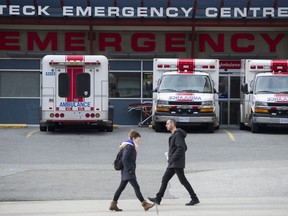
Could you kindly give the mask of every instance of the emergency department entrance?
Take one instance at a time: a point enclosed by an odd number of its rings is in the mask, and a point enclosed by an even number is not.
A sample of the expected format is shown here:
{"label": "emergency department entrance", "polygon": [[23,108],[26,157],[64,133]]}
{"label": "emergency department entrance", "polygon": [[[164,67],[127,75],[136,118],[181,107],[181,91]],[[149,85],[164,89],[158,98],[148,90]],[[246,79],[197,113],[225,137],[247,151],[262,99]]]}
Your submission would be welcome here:
{"label": "emergency department entrance", "polygon": [[220,115],[220,124],[223,125],[235,125],[239,124],[240,120],[240,78],[239,74],[235,75],[231,74],[227,74],[225,75],[220,75],[219,83],[220,83],[219,95]]}
{"label": "emergency department entrance", "polygon": [[17,123],[38,124],[38,114],[40,83],[40,59],[46,54],[73,55],[105,55],[110,61],[110,100],[115,109],[115,124],[137,124],[146,116],[134,109],[129,110],[129,105],[152,101],[152,58],[195,58],[218,59],[228,65],[232,63],[232,67],[222,67],[220,73],[219,99],[220,105],[220,125],[232,125],[239,124],[240,94],[240,68],[233,68],[233,61],[247,58],[260,59],[288,59],[288,0],[282,0],[223,0],[177,0],[85,0],[81,1],[47,0],[0,0],[0,107],[1,111],[0,123]]}

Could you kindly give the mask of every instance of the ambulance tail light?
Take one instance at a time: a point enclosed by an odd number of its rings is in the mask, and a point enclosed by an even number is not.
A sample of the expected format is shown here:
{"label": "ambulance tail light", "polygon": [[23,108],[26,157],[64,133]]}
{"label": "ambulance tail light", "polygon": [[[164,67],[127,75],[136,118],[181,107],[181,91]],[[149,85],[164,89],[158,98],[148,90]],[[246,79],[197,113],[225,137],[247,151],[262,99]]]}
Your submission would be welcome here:
{"label": "ambulance tail light", "polygon": [[86,118],[89,118],[90,116],[89,112],[88,114],[87,112],[85,115]]}
{"label": "ambulance tail light", "polygon": [[60,118],[58,117],[63,118],[65,117],[65,114],[63,113],[58,114],[60,113],[50,113],[49,117],[50,115],[50,118]]}
{"label": "ambulance tail light", "polygon": [[94,118],[95,116],[95,114],[93,112],[91,115],[91,118]]}

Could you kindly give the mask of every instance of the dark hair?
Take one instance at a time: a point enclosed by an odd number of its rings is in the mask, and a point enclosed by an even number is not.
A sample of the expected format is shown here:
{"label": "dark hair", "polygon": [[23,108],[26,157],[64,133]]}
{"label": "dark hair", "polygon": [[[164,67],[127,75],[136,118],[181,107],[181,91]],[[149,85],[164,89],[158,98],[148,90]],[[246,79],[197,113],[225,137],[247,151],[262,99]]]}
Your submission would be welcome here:
{"label": "dark hair", "polygon": [[176,128],[177,124],[177,123],[175,119],[168,119],[168,121],[172,122],[175,126]]}
{"label": "dark hair", "polygon": [[135,130],[131,130],[128,135],[128,136],[132,141],[133,137],[135,139],[139,137],[141,137],[141,135],[137,132]]}

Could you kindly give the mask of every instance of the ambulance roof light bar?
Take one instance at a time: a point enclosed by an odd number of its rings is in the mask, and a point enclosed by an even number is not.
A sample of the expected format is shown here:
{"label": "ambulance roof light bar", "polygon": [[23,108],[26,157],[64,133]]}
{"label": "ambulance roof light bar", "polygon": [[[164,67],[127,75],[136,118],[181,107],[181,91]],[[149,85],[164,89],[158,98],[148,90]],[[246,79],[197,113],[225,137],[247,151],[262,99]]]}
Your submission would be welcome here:
{"label": "ambulance roof light bar", "polygon": [[195,64],[195,61],[193,60],[180,59],[177,65],[175,64],[166,64],[168,63],[162,64],[157,64],[157,69],[165,72],[166,71],[176,71],[180,73],[189,73],[197,71],[206,72],[204,71],[215,70],[216,68],[217,67],[213,64]]}
{"label": "ambulance roof light bar", "polygon": [[72,66],[90,65],[100,65],[100,62],[98,61],[89,62],[79,61],[70,61],[60,62],[56,62],[52,60],[52,61],[49,62],[50,65],[54,65],[65,66],[69,65]]}
{"label": "ambulance roof light bar", "polygon": [[270,64],[270,59],[269,61],[269,65],[257,64],[251,64],[250,67],[250,71],[253,72],[273,72],[273,74],[275,74],[284,73],[284,74],[288,72],[288,61],[286,60],[272,60]]}

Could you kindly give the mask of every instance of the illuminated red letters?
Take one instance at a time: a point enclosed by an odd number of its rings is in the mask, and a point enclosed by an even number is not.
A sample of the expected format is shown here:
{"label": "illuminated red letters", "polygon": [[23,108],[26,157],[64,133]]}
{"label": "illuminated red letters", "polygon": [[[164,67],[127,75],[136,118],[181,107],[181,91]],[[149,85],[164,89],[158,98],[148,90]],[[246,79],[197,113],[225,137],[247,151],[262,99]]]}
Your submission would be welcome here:
{"label": "illuminated red letters", "polygon": [[0,42],[1,40],[0,46],[0,50],[20,50],[19,40],[20,36],[20,33],[18,32],[0,32]]}
{"label": "illuminated red letters", "polygon": [[[132,35],[131,42],[131,46],[133,51],[140,52],[151,52],[155,51],[155,35],[151,33],[136,33]],[[139,46],[140,41],[142,41],[143,45],[141,46]],[[144,40],[147,39],[149,40]]]}
{"label": "illuminated red letters", "polygon": [[27,48],[30,52],[31,51],[35,50],[34,45],[34,41],[40,50],[42,51],[46,50],[50,42],[51,46],[51,51],[57,51],[58,48],[57,43],[57,33],[55,32],[51,32],[47,33],[47,34],[43,42],[41,40],[37,32],[28,32],[27,35]]}
{"label": "illuminated red letters", "polygon": [[267,43],[269,46],[269,51],[272,52],[276,52],[276,47],[280,41],[284,38],[285,34],[282,33],[276,36],[276,38],[274,40],[270,38],[271,37],[267,34],[263,34],[265,33],[261,34],[261,35]]}
{"label": "illuminated red letters", "polygon": [[99,51],[106,51],[106,47],[114,47],[115,51],[122,51],[121,44],[121,35],[118,33],[99,33]]}
{"label": "illuminated red letters", "polygon": [[84,39],[85,37],[85,33],[66,33],[65,36],[65,51],[85,51],[85,43]]}
{"label": "illuminated red letters", "polygon": [[253,52],[255,48],[255,46],[254,45],[242,46],[239,45],[241,40],[245,41],[245,40],[249,41],[253,41],[255,40],[254,35],[250,34],[233,34],[231,38],[231,47],[232,51],[237,52]]}
{"label": "illuminated red letters", "polygon": [[213,40],[209,34],[200,34],[199,37],[199,52],[204,52],[206,51],[205,47],[205,43],[206,41],[215,52],[224,52],[224,34],[218,34],[218,44]]}
{"label": "illuminated red letters", "polygon": [[[140,33],[142,32],[133,33],[129,36],[124,36],[120,33],[106,32],[97,34],[93,42],[95,45],[95,52],[119,52],[123,51],[128,52],[185,52],[190,51],[191,43],[186,41],[190,33],[166,33],[164,37],[154,33]],[[85,41],[88,37],[88,32],[47,32],[32,32],[2,31],[0,34],[0,51],[58,51],[76,51],[83,52],[87,50],[88,43]],[[247,53],[263,51],[263,48],[270,52],[276,52],[283,43],[287,41],[287,34],[283,33],[274,34],[262,33],[253,34],[251,33],[237,33],[230,35],[225,35],[222,33],[217,34],[213,33],[197,33],[196,41],[198,44],[199,53],[206,52],[233,52],[238,53],[245,52]]]}
{"label": "illuminated red letters", "polygon": [[[172,34],[166,34],[166,46],[165,51],[168,52],[184,52],[186,51],[185,44],[185,39],[186,35],[181,33],[175,34],[176,33]],[[184,46],[179,46],[182,45]]]}

